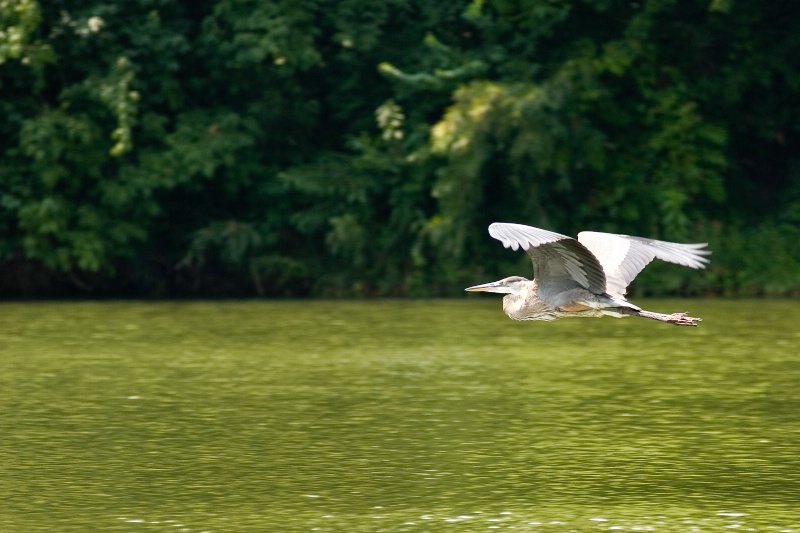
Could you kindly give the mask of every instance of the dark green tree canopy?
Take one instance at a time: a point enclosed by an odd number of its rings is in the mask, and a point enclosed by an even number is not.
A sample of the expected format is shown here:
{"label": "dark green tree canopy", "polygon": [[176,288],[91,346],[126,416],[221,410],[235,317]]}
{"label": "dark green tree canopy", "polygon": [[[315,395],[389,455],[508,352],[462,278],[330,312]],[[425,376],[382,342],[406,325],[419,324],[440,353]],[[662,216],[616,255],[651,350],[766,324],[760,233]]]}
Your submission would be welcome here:
{"label": "dark green tree canopy", "polygon": [[564,233],[593,229],[685,241],[709,241],[715,254],[705,277],[657,267],[645,285],[660,293],[785,294],[800,292],[800,25],[789,2],[746,3],[727,0],[612,2],[605,0],[477,0],[456,2],[337,0],[100,1],[18,0],[0,3],[0,289],[12,297],[80,294],[156,296],[219,295],[452,295],[473,282],[502,273],[530,274],[526,257],[502,251],[486,234],[486,225],[495,220],[533,224]]}

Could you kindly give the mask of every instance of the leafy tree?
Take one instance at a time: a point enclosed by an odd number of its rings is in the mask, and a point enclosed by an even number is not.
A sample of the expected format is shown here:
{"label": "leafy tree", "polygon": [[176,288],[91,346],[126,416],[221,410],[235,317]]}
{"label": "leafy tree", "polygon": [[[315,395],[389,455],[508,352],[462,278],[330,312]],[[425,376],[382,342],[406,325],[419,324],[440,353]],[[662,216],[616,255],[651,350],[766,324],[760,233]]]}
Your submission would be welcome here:
{"label": "leafy tree", "polygon": [[[197,2],[170,0],[0,0],[0,225],[0,273],[14,271],[42,294],[69,293],[69,283],[100,294],[171,295],[438,295],[459,293],[464,285],[515,267],[527,270],[526,257],[505,253],[484,232],[493,219],[525,222],[569,233],[589,228],[681,240],[709,239],[716,253],[707,277],[656,268],[648,284],[654,291],[780,294],[799,292],[800,162],[798,158],[800,25],[785,2],[746,4],[724,0],[613,2],[606,0],[476,0],[456,2],[337,0],[208,0]],[[0,289],[14,295],[21,290],[6,283]]]}

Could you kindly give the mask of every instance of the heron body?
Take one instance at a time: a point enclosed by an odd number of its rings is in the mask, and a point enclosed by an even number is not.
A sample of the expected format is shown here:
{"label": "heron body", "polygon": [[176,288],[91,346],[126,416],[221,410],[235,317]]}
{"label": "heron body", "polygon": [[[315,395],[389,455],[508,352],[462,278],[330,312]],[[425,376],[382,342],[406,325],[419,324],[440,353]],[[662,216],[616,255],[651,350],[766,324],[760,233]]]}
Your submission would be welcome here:
{"label": "heron body", "polygon": [[504,293],[503,310],[513,320],[552,320],[569,317],[638,316],[683,326],[696,326],[701,319],[690,317],[685,313],[662,314],[643,310],[625,299],[626,288],[641,270],[655,258],[693,268],[704,268],[708,262],[706,244],[681,244],[630,236],[596,232],[581,232],[576,239],[546,230],[518,224],[494,223],[489,228],[490,235],[499,240],[508,248],[525,250],[533,262],[534,280],[513,276],[497,281],[467,288],[466,290]]}

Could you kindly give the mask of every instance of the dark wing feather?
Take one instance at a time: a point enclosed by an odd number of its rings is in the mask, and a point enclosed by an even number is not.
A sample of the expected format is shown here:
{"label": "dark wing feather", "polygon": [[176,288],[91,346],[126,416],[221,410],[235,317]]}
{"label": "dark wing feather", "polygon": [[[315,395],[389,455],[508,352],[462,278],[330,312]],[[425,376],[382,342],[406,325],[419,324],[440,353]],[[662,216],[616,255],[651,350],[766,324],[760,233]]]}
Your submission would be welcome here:
{"label": "dark wing feather", "polygon": [[489,228],[490,235],[502,242],[505,247],[515,250],[521,248],[526,251],[531,258],[539,291],[544,295],[554,295],[571,289],[584,288],[596,294],[603,294],[606,289],[606,279],[602,268],[596,257],[584,246],[573,238],[553,232],[524,225],[507,223],[492,223]]}

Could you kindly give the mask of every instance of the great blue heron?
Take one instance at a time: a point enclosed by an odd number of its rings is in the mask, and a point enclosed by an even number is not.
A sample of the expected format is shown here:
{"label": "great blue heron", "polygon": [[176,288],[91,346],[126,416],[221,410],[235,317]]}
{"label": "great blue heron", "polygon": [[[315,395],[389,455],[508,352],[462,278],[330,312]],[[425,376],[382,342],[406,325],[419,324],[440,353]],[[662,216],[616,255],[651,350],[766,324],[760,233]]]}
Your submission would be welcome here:
{"label": "great blue heron", "polygon": [[655,258],[693,268],[704,268],[708,260],[705,256],[712,252],[703,249],[708,244],[681,244],[623,235],[587,231],[579,233],[577,240],[554,232],[519,224],[495,223],[489,226],[489,235],[501,241],[506,248],[526,250],[533,263],[534,279],[529,280],[519,276],[513,276],[497,281],[471,287],[464,290],[504,293],[503,310],[513,320],[550,320],[569,317],[638,316],[682,326],[697,326],[701,319],[690,317],[685,313],[661,314],[643,310],[625,299],[626,288],[641,270]]}

